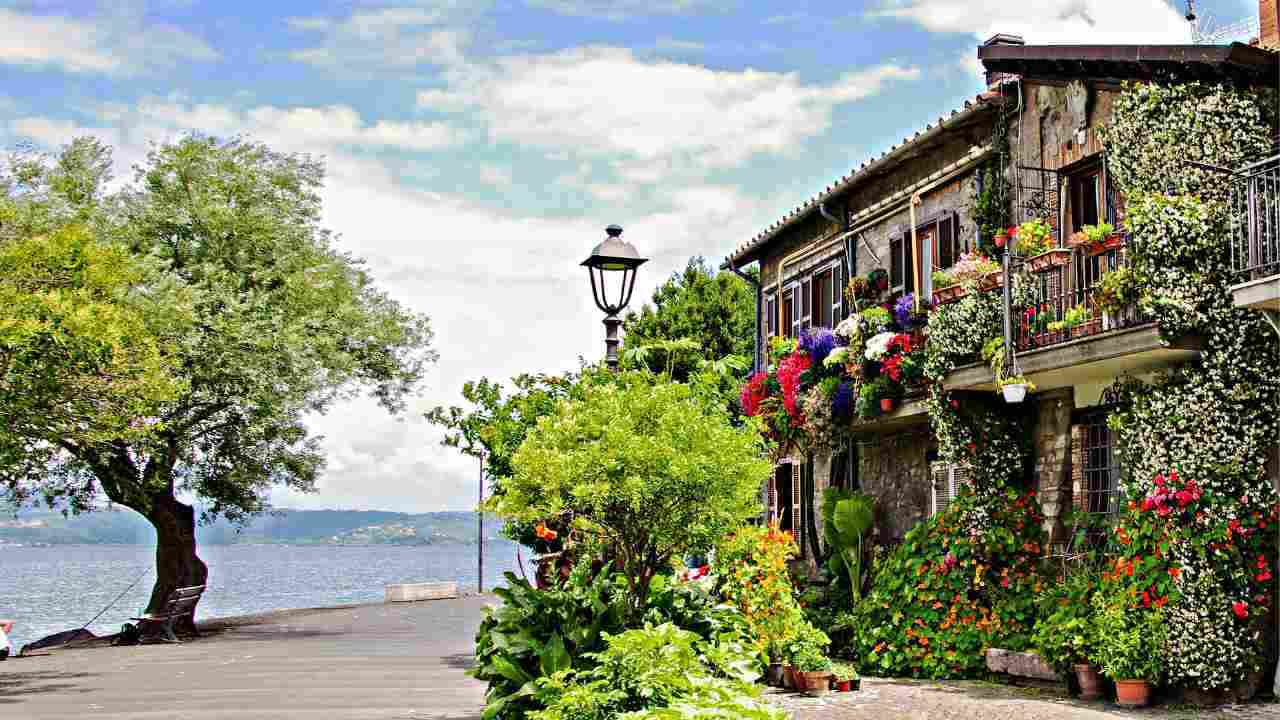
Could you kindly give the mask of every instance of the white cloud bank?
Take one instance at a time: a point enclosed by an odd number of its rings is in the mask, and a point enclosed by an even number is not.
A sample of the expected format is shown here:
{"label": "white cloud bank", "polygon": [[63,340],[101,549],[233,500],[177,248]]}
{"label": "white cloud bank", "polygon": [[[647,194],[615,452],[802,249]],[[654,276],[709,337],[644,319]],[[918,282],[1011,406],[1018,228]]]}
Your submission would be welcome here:
{"label": "white cloud bank", "polygon": [[1191,29],[1182,15],[1164,0],[965,0],[887,0],[877,9],[868,14],[872,17],[894,18],[915,22],[931,32],[968,33],[982,40],[999,32],[1021,34],[1032,44],[1171,44],[1190,43]]}
{"label": "white cloud bank", "polygon": [[131,15],[114,15],[84,19],[53,15],[36,15],[0,8],[0,64],[40,68],[54,68],[73,73],[113,75],[131,75],[154,69],[166,68],[180,61],[213,61],[219,54],[198,37],[175,27],[147,23],[141,18]]}

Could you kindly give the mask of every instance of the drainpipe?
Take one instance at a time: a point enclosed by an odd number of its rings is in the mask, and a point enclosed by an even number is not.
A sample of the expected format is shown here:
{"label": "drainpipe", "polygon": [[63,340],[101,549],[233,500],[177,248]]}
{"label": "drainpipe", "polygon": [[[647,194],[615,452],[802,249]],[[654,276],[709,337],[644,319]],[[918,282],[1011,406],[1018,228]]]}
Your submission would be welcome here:
{"label": "drainpipe", "polygon": [[918,244],[916,206],[922,203],[921,197],[923,190],[919,190],[912,195],[909,204],[910,212],[911,236],[913,265],[911,269],[916,290],[913,296],[914,311],[918,312],[920,308],[920,295],[923,288],[920,282],[920,259],[921,249]]}
{"label": "drainpipe", "polygon": [[755,288],[755,323],[753,359],[753,372],[761,371],[761,334],[765,329],[761,327],[761,323],[763,315],[762,300],[762,286],[760,281],[753,277],[740,271],[731,260],[727,266],[734,274],[743,279]]}
{"label": "drainpipe", "polygon": [[[1280,345],[1280,311],[1272,310],[1263,310],[1262,313],[1270,325],[1277,335],[1277,341]],[[1280,694],[1280,666],[1278,666],[1273,679],[1273,693]],[[1277,459],[1280,464],[1280,439],[1276,443],[1278,448]],[[1280,558],[1280,546],[1277,547],[1277,557]],[[1280,634],[1280,625],[1277,630],[1279,636]],[[1271,612],[1275,613],[1276,609],[1273,607]],[[1278,637],[1278,645],[1280,645],[1280,637]]]}

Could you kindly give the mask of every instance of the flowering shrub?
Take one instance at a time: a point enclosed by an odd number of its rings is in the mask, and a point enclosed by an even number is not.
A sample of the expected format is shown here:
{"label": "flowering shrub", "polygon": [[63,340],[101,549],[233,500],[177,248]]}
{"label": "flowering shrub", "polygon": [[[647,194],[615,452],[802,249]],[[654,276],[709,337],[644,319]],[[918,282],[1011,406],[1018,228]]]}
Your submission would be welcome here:
{"label": "flowering shrub", "polygon": [[727,537],[717,548],[717,566],[720,572],[718,591],[725,602],[737,608],[743,614],[760,651],[767,653],[773,659],[779,659],[786,643],[804,622],[803,615],[795,597],[787,561],[798,553],[798,548],[791,534],[780,530],[774,525],[767,528],[747,526]]}
{"label": "flowering shrub", "polygon": [[950,277],[956,282],[972,290],[977,287],[979,281],[986,275],[1000,269],[1000,265],[986,256],[975,253],[964,253],[949,272]]}
{"label": "flowering shrub", "polygon": [[1025,222],[1017,228],[1015,248],[1019,254],[1025,257],[1033,257],[1049,250],[1053,247],[1052,228],[1044,219],[1037,218]]}
{"label": "flowering shrub", "polygon": [[877,568],[871,591],[856,610],[857,646],[864,672],[884,675],[941,678],[977,675],[985,672],[985,650],[992,647],[1022,650],[1028,647],[1039,580],[1035,572],[1043,541],[1042,518],[1034,494],[1008,490],[980,494],[968,488],[941,513],[913,527],[904,540]]}

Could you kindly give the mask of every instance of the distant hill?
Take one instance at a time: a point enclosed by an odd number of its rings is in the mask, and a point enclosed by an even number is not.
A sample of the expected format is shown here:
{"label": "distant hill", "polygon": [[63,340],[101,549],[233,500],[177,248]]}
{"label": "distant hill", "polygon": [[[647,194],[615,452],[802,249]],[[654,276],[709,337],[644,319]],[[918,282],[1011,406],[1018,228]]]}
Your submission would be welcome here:
{"label": "distant hill", "polygon": [[[241,530],[223,520],[197,528],[197,542],[207,545],[236,544],[397,544],[401,545],[476,544],[476,514],[469,512],[443,512],[414,514],[379,511],[330,510],[284,510],[255,518]],[[0,514],[0,543],[97,544],[154,544],[155,534],[146,519],[129,509],[116,508],[64,518],[60,513],[26,509],[15,516],[10,512]],[[501,523],[490,517],[485,517],[485,540],[505,540],[500,536]]]}

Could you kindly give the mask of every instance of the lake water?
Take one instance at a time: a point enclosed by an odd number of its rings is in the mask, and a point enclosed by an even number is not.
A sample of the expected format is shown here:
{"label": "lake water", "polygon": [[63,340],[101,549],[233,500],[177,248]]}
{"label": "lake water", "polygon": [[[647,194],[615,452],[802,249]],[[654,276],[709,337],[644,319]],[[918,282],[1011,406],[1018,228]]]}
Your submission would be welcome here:
{"label": "lake water", "polygon": [[[209,587],[198,608],[197,618],[221,617],[273,610],[383,601],[385,584],[456,579],[462,590],[475,590],[477,574],[475,546],[211,545],[198,550],[209,567]],[[153,547],[118,545],[61,545],[40,547],[0,545],[0,615],[17,621],[12,637],[15,649],[45,635],[82,626],[153,565]],[[154,576],[150,572],[89,628],[97,634],[116,632],[121,624],[146,606]],[[485,544],[486,589],[503,582],[503,572],[517,572],[516,545],[506,542]]]}

